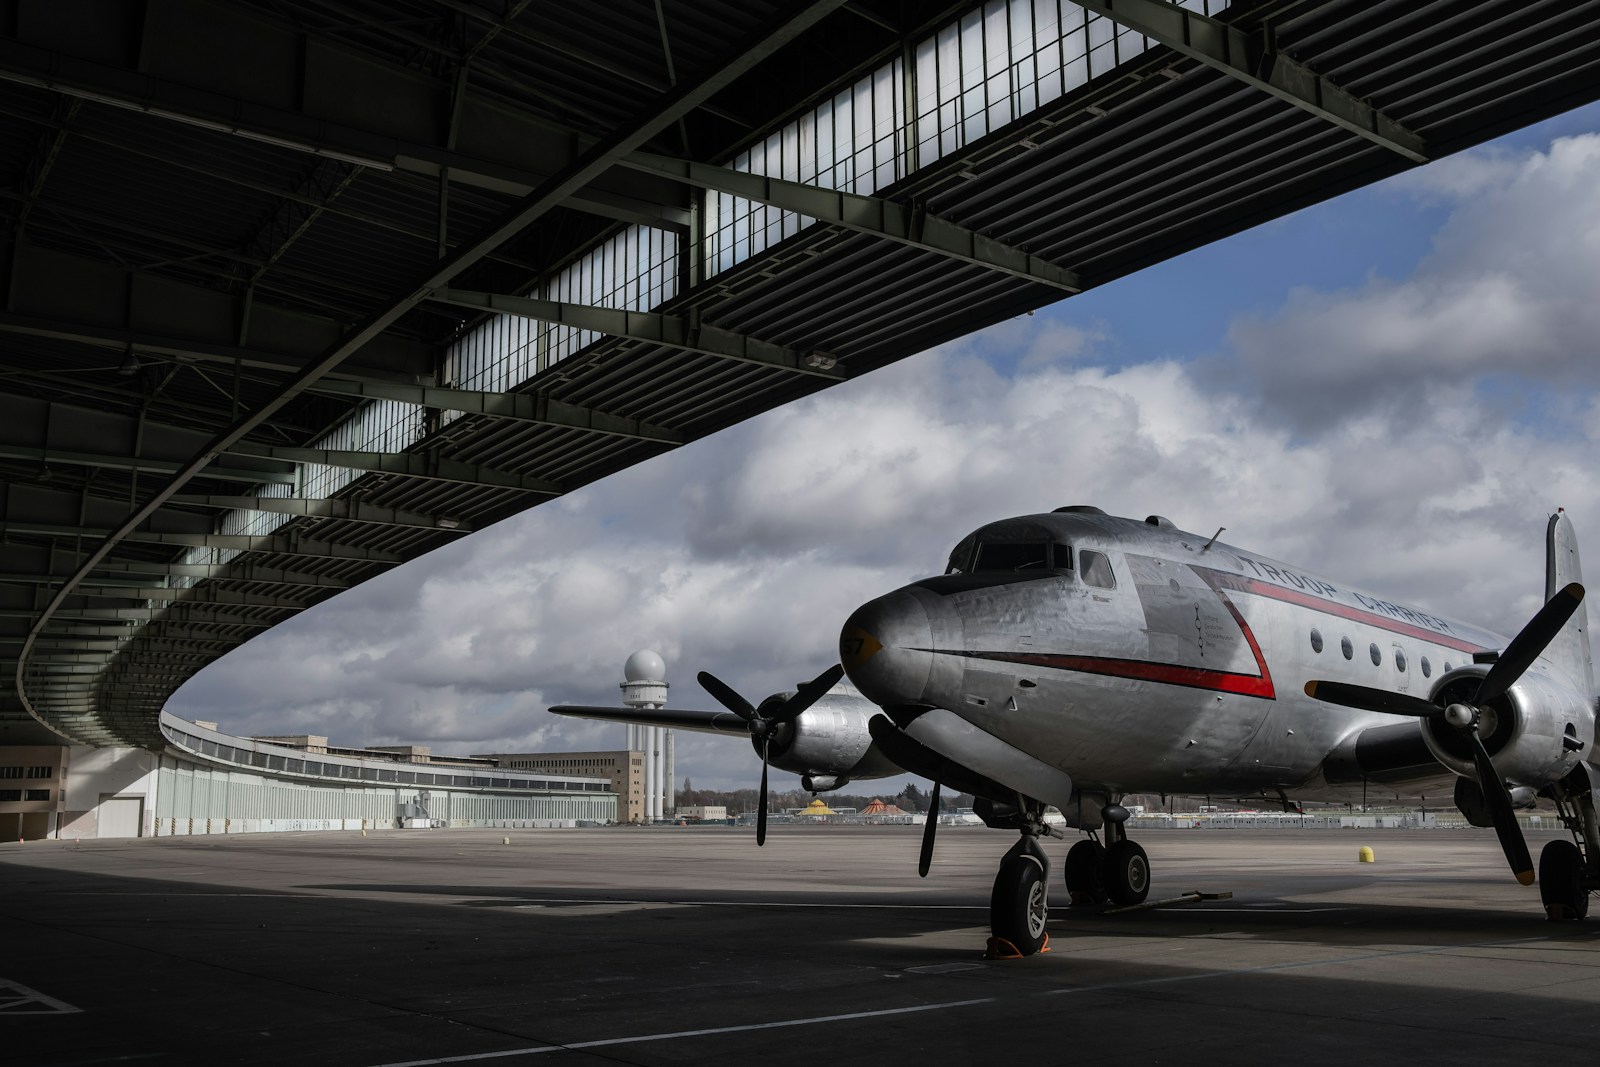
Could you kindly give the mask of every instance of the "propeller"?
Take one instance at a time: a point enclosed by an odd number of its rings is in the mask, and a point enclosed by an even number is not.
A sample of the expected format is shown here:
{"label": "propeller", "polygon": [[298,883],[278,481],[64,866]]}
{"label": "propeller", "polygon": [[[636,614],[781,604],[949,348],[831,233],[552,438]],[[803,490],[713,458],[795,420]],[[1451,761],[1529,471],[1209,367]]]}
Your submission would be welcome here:
{"label": "propeller", "polygon": [[762,761],[757,820],[757,845],[765,845],[768,809],[768,772],[770,743],[776,728],[793,722],[807,709],[836,685],[843,676],[843,667],[836,664],[815,678],[798,686],[796,692],[768,710],[777,698],[770,698],[756,707],[725,683],[708,672],[701,671],[696,678],[708,694],[747,723],[753,739],[759,742]]}
{"label": "propeller", "polygon": [[1472,753],[1474,769],[1502,849],[1517,880],[1525,886],[1534,882],[1534,867],[1525,841],[1516,821],[1510,791],[1495,769],[1478,730],[1484,708],[1509,690],[1563,628],[1581,603],[1585,592],[1581,584],[1571,583],[1555,593],[1513,639],[1479,682],[1471,701],[1443,706],[1410,695],[1332,681],[1309,681],[1304,688],[1309,697],[1351,707],[1441,721],[1467,734]]}
{"label": "propeller", "polygon": [[940,784],[936,779],[933,785],[928,814],[925,821],[924,832],[922,838],[918,869],[920,877],[926,877],[930,868],[939,813],[940,791]]}

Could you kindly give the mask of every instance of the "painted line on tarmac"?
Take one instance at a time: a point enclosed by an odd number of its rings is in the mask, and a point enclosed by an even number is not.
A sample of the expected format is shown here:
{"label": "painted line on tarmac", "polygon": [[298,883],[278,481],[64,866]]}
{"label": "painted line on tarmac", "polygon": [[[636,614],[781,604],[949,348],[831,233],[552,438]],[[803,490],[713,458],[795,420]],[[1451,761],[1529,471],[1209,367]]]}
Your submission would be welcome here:
{"label": "painted line on tarmac", "polygon": [[81,1009],[9,979],[0,979],[0,1016],[51,1014],[55,1015],[80,1013]]}
{"label": "painted line on tarmac", "polygon": [[521,907],[550,904],[576,905],[665,905],[727,907],[747,908],[754,907],[829,909],[924,910],[989,911],[988,906],[975,904],[949,905],[893,903],[841,903],[777,901],[682,900],[678,899],[648,900],[638,899],[546,898],[510,897],[505,899],[504,907]]}
{"label": "painted line on tarmac", "polygon": [[995,1002],[998,998],[991,997],[798,1019],[578,1042],[537,1046],[493,1052],[385,1063],[374,1067],[422,1067],[557,1052],[582,1050],[628,1044],[672,1040],[848,1021],[978,1005]]}

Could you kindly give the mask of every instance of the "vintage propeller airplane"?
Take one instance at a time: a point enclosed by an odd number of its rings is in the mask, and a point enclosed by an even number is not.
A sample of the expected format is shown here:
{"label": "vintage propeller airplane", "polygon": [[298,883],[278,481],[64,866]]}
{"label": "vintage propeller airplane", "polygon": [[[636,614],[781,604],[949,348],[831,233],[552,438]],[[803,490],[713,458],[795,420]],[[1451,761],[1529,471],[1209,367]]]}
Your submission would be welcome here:
{"label": "vintage propeller airplane", "polygon": [[[1547,531],[1546,605],[1511,639],[1396,603],[1178,528],[1158,515],[1139,522],[1080,506],[987,524],[957,544],[944,575],[921,580],[864,604],[843,624],[840,666],[754,706],[709,673],[698,679],[727,712],[555,706],[554,713],[748,735],[763,763],[757,843],[765,841],[767,764],[798,773],[808,791],[834,790],[849,780],[912,772],[941,785],[973,794],[983,822],[1021,834],[1001,863],[990,900],[993,935],[1028,956],[1047,941],[1049,861],[1037,838],[1059,833],[1044,818],[1050,805],[1086,836],[1065,853],[1064,882],[1074,902],[1139,903],[1149,891],[1150,861],[1126,831],[1130,814],[1119,801],[1130,793],[1274,797],[1286,805],[1303,800],[1353,800],[1373,786],[1400,799],[1439,796],[1447,790],[1472,824],[1494,828],[1513,874],[1527,886],[1535,871],[1514,810],[1546,801],[1572,836],[1545,845],[1537,868],[1542,901],[1551,920],[1581,920],[1600,881],[1600,821],[1596,814],[1596,702],[1575,533],[1564,512],[1551,516]],[[919,871],[927,874],[937,820],[925,827]],[[858,692],[832,691],[845,673]]]}

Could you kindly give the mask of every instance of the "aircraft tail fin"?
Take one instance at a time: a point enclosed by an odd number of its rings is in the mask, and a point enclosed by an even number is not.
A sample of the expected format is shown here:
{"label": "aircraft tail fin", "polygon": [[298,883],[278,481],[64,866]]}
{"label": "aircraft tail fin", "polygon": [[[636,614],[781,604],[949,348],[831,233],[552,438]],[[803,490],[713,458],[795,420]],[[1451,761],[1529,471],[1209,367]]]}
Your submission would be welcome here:
{"label": "aircraft tail fin", "polygon": [[[1591,649],[1588,632],[1586,605],[1580,604],[1563,629],[1547,647],[1544,654],[1583,686],[1591,698],[1595,695]],[[1570,583],[1582,583],[1582,577],[1575,529],[1563,510],[1559,510],[1549,518],[1547,535],[1546,601]]]}

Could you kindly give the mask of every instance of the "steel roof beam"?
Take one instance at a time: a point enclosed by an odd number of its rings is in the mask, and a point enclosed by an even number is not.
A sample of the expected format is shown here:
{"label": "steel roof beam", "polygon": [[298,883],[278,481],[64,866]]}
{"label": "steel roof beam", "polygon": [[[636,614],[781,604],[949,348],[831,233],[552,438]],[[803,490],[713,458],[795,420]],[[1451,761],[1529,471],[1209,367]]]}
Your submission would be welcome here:
{"label": "steel roof beam", "polygon": [[175,604],[191,603],[205,605],[218,604],[240,606],[252,606],[301,610],[311,605],[313,600],[285,596],[262,594],[210,585],[187,587],[151,586],[136,587],[116,586],[101,586],[91,582],[83,582],[72,588],[71,595],[102,599],[128,599]]}
{"label": "steel roof beam", "polygon": [[270,459],[299,464],[317,464],[367,472],[399,475],[411,478],[460,484],[500,487],[555,496],[566,492],[564,487],[544,479],[446,458],[435,453],[393,453],[305,448],[258,444],[250,441],[240,441],[226,450],[227,454]]}
{"label": "steel roof beam", "polygon": [[1270,24],[1252,33],[1162,0],[1072,0],[1081,7],[1153,39],[1174,50],[1419,164],[1431,159],[1423,138],[1328,78],[1317,73],[1275,48]]}
{"label": "steel roof beam", "polygon": [[[106,572],[161,575],[270,584],[327,587],[346,589],[351,587],[351,583],[343,578],[264,566],[246,562],[233,562],[221,564],[180,563],[124,561],[103,561],[96,566],[95,575],[102,575]],[[92,576],[90,580],[105,584],[106,578]]]}
{"label": "steel roof beam", "polygon": [[[122,537],[124,541],[270,554],[394,564],[404,562],[403,558],[393,553],[302,537],[293,534],[249,535],[146,531],[136,530]],[[0,521],[0,535],[8,533],[53,537],[103,539],[111,533],[110,529],[44,524]]]}
{"label": "steel roof beam", "polygon": [[[11,313],[0,310],[0,332],[90,344],[121,352],[132,346],[141,354],[157,355],[180,361],[201,361],[288,374],[302,372],[315,358],[315,353],[286,353],[165,336],[145,331]],[[327,372],[347,380],[413,382],[417,376],[400,372],[362,366],[357,362]]]}
{"label": "steel roof beam", "polygon": [[344,498],[279,498],[201,494],[173,494],[165,503],[231,510],[244,510],[383,525],[419,528],[462,534],[471,533],[473,528],[466,522],[447,517],[411,512]]}
{"label": "steel roof beam", "polygon": [[[152,575],[165,575],[270,585],[346,589],[352,586],[342,578],[258,566],[251,564],[195,564],[143,563],[119,561],[99,563],[89,581],[98,588],[122,587],[137,588],[150,585],[148,579],[105,577],[105,571]],[[0,584],[27,584],[54,585],[65,581],[70,575],[30,573],[0,573]],[[189,587],[172,586],[175,590]]]}
{"label": "steel roof beam", "polygon": [[635,150],[620,161],[620,165],[643,172],[663,175],[696,186],[718,191],[818,219],[825,223],[887,240],[1070,293],[1081,293],[1083,286],[1077,274],[1030,252],[926,212],[919,206],[702,163]]}
{"label": "steel roof beam", "polygon": [[[159,651],[165,650],[162,646],[172,646],[172,651],[185,651],[202,644],[218,644],[234,646],[244,643],[248,638],[238,636],[216,635],[190,638],[174,637],[153,637],[129,635],[120,638],[104,637],[50,636],[36,639],[36,647],[56,650],[115,653],[122,649],[143,648]],[[23,637],[0,638],[0,645],[21,645]]]}
{"label": "steel roof beam", "polygon": [[764,341],[702,322],[694,311],[686,316],[571,304],[537,298],[476,292],[451,288],[438,290],[432,297],[436,302],[498,312],[642,342],[835,380],[844,380],[846,375],[835,368],[836,357],[818,352],[808,352]]}
{"label": "steel roof beam", "polygon": [[[56,463],[66,466],[80,466],[140,473],[172,474],[182,466],[181,462],[117,454],[101,454],[4,444],[0,444],[0,459],[36,461],[43,464]],[[213,466],[204,471],[204,476],[233,481],[247,481],[268,484],[293,484],[296,478],[292,472]]]}
{"label": "steel roof beam", "polygon": [[522,421],[675,445],[684,443],[684,436],[677,431],[590,408],[567,403],[534,393],[496,393],[431,386],[407,386],[384,383],[333,381],[324,379],[309,386],[310,391],[323,394],[388,400],[484,416]]}
{"label": "steel roof beam", "polygon": [[[556,496],[566,491],[563,487],[547,480],[454,460],[427,453],[387,453],[286,447],[240,442],[226,450],[231,455],[269,459],[292,464],[317,464],[371,473],[382,473],[456,484],[491,486]],[[169,475],[181,466],[180,462],[127,456],[90,454],[0,444],[0,459],[14,459]],[[298,480],[295,473],[212,465],[202,475],[220,480],[292,485]]]}

